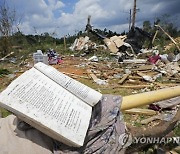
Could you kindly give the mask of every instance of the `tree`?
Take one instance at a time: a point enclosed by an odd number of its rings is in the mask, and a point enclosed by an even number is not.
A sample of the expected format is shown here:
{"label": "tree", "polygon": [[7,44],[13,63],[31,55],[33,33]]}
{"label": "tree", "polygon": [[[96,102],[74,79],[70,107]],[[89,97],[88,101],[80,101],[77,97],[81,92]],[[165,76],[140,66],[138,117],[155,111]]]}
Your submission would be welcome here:
{"label": "tree", "polygon": [[167,33],[173,37],[177,37],[178,35],[178,29],[175,25],[176,21],[175,18],[172,22],[172,19],[170,15],[165,14],[163,15],[159,18],[157,18],[154,24],[157,25],[161,25],[159,26],[163,27],[163,29],[167,32],[169,32]]}
{"label": "tree", "polygon": [[144,21],[143,24],[143,30],[144,30],[148,32],[152,31],[151,30],[151,25],[150,21]]}
{"label": "tree", "polygon": [[1,41],[0,48],[1,55],[4,56],[9,52],[11,45],[11,39],[10,41],[11,37],[10,37],[12,34],[13,30],[13,26],[15,22],[15,17],[16,15],[15,10],[11,10],[4,0],[2,3],[2,5],[0,7],[0,37]]}

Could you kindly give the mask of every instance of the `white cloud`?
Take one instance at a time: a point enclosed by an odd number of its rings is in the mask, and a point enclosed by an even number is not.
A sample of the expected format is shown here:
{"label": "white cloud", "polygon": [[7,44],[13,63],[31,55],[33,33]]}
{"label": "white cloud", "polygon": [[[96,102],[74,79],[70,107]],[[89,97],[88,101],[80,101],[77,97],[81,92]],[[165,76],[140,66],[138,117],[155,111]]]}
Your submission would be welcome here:
{"label": "white cloud", "polygon": [[[117,9],[119,9],[119,6],[124,7],[120,5],[119,1],[119,0],[114,0],[113,3],[111,1],[105,0],[79,0],[76,4],[74,10],[74,11],[72,14],[68,13],[62,13],[62,15],[59,19],[59,23],[60,23],[62,27],[66,27],[72,34],[76,29],[81,29],[79,30],[85,29],[85,27],[87,20],[88,15],[91,15],[92,17],[92,24],[96,26],[98,27],[96,28],[101,28],[101,23],[114,19],[114,16],[117,16]],[[125,6],[128,8],[131,6],[128,4]],[[126,1],[124,0],[120,0],[122,2]],[[104,26],[103,28],[105,28]]]}
{"label": "white cloud", "polygon": [[35,28],[39,34],[42,33],[47,32],[52,33],[57,26],[56,25],[56,21],[54,13],[54,11],[56,11],[64,7],[65,6],[61,1],[57,0],[49,0],[49,2],[48,2],[44,0],[30,0],[26,1],[22,0],[16,0],[15,4],[13,0],[9,0],[10,4],[14,7],[15,7],[18,12],[18,14],[22,15],[22,21],[19,27],[22,32],[26,34],[33,34],[35,33],[34,26]]}
{"label": "white cloud", "polygon": [[58,0],[48,0],[49,6],[50,9],[53,10],[59,9],[65,6],[66,5],[62,2]]}
{"label": "white cloud", "polygon": [[[39,33],[47,32],[51,33],[55,31],[59,37],[65,35],[69,33],[72,34],[79,30],[84,30],[87,20],[88,15],[92,16],[91,24],[95,26],[93,27],[102,29],[106,28],[114,31],[121,32],[125,30],[127,31],[129,27],[128,22],[129,24],[129,10],[133,8],[133,0],[112,0],[114,1],[106,0],[80,0],[72,7],[73,11],[70,11],[71,13],[63,11],[63,9],[69,7],[70,5],[59,0],[27,0],[29,1],[21,0],[7,0],[14,4],[14,5],[23,15],[23,21],[20,28],[21,28],[23,32],[27,34],[34,33],[33,27],[35,27]],[[171,14],[175,10],[172,8],[177,7],[176,12],[173,16],[177,16],[179,0],[171,0],[173,1],[165,0],[150,0],[152,1],[146,0],[137,0],[137,7],[141,10],[137,14],[137,25],[141,27],[143,20],[151,20],[158,16],[160,16],[166,12]]]}
{"label": "white cloud", "polygon": [[32,28],[30,27],[30,23],[26,21],[27,22],[23,22],[20,27],[20,30],[26,33],[27,34],[31,34],[32,32]]}

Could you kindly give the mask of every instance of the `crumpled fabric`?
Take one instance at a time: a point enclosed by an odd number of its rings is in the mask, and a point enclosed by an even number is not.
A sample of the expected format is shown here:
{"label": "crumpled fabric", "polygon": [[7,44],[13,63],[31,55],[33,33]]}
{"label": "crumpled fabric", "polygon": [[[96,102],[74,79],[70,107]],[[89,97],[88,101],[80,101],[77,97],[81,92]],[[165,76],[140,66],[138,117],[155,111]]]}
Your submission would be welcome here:
{"label": "crumpled fabric", "polygon": [[51,153],[58,154],[90,154],[94,153],[99,154],[115,154],[124,153],[122,142],[119,142],[120,135],[126,133],[125,124],[122,115],[120,111],[121,101],[122,103],[122,97],[118,96],[110,95],[103,95],[101,100],[93,109],[92,117],[90,123],[89,129],[88,129],[85,141],[83,146],[79,148],[70,147],[64,144],[54,140],[34,128],[23,131],[23,129],[19,129],[17,119],[15,116],[11,115],[6,118],[0,119],[0,137],[1,135],[0,142],[0,153],[2,154],[4,153],[9,154],[13,153],[14,154],[24,153],[28,154],[32,153],[41,154],[47,154]]}
{"label": "crumpled fabric", "polygon": [[17,117],[13,115],[9,115],[8,117],[4,118],[0,118],[0,154],[52,154],[53,146],[53,140],[49,137],[45,135],[39,131],[35,129],[31,129],[24,131],[22,131],[17,128],[18,124],[18,119]]}
{"label": "crumpled fabric", "polygon": [[175,107],[175,106],[180,104],[180,96],[179,96],[177,97],[176,97],[169,99],[161,101],[155,103],[156,106],[157,104],[160,108],[164,109],[167,108],[171,108]]}
{"label": "crumpled fabric", "polygon": [[156,62],[160,59],[162,58],[158,55],[153,55],[155,56],[150,56],[148,59],[148,61],[152,64],[156,64]]}

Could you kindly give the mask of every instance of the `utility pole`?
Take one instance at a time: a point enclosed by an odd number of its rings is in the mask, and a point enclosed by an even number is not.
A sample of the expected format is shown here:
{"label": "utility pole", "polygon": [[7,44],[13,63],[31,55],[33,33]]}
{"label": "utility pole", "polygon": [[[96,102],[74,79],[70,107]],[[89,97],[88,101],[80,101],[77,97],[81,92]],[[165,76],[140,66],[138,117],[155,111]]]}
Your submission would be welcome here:
{"label": "utility pole", "polygon": [[87,31],[88,36],[89,35],[89,31],[92,30],[92,27],[90,23],[91,17],[91,15],[89,15],[87,21],[87,23],[85,31]]}
{"label": "utility pole", "polygon": [[88,15],[88,17],[87,24],[90,25],[91,15]]}
{"label": "utility pole", "polygon": [[129,32],[131,28],[131,23],[132,19],[131,14],[131,8],[129,14],[130,14],[129,21]]}
{"label": "utility pole", "polygon": [[132,24],[132,28],[136,27],[135,26],[135,22],[136,14],[136,0],[134,0],[134,6],[133,11]]}
{"label": "utility pole", "polygon": [[68,49],[66,47],[66,34],[64,37],[64,50]]}

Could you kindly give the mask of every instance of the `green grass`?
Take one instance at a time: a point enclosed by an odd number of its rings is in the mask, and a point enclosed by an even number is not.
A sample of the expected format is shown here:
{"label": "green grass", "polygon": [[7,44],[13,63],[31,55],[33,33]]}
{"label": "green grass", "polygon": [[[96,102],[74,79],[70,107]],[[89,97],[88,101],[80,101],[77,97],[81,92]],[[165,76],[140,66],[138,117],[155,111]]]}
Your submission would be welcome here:
{"label": "green grass", "polygon": [[3,119],[4,118],[8,116],[8,115],[12,114],[12,113],[2,108],[0,108],[0,113]]}
{"label": "green grass", "polygon": [[180,122],[174,130],[174,133],[176,136],[180,136]]}
{"label": "green grass", "polygon": [[85,79],[79,79],[77,80],[84,84],[96,90],[101,92],[102,94],[106,94],[119,95],[124,96],[131,95],[134,90],[135,89],[120,88],[115,88],[111,87],[111,85],[106,86],[100,85],[99,85],[95,83],[91,80]]}
{"label": "green grass", "polygon": [[0,77],[2,77],[2,76],[10,74],[10,72],[6,69],[0,69]]}

